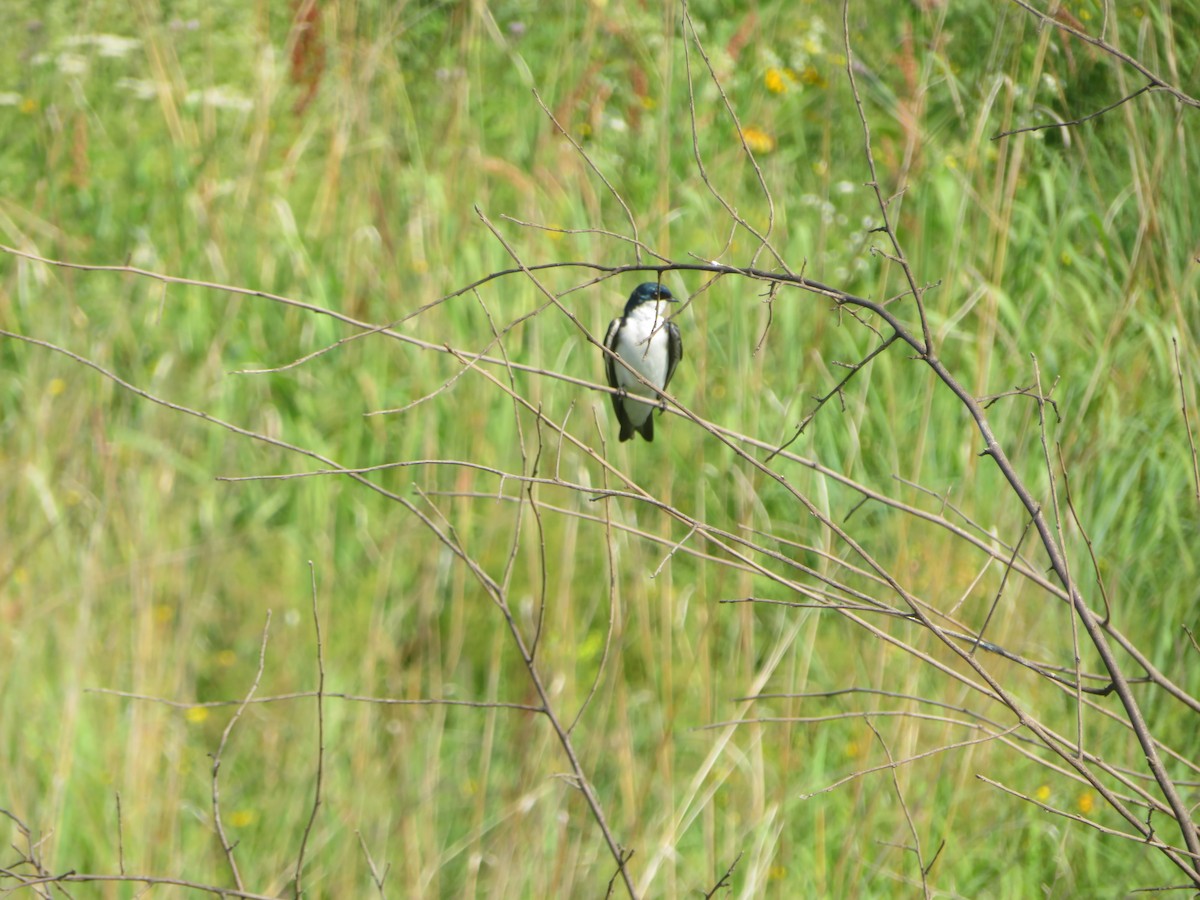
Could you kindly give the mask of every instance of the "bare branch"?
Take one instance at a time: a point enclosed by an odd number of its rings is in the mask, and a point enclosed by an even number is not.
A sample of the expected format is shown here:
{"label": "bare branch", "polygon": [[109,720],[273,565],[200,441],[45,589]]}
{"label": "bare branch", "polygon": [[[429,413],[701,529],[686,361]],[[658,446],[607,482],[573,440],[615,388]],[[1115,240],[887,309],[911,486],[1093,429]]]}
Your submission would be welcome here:
{"label": "bare branch", "polygon": [[1190,449],[1196,500],[1200,504],[1200,459],[1197,454],[1197,448],[1190,421],[1188,409],[1187,394],[1185,389],[1177,339],[1172,336],[1172,342],[1176,366],[1176,371],[1180,391],[1182,415]]}
{"label": "bare branch", "polygon": [[885,201],[879,182],[871,142],[870,128],[858,90],[854,74],[855,64],[850,39],[849,10],[849,0],[843,0],[843,30],[847,78],[862,127],[863,133],[864,154],[870,175],[869,187],[873,190],[878,208],[883,219],[882,229],[889,239],[894,254],[891,258],[901,266],[915,304],[920,321],[922,337],[920,346],[915,347],[923,357],[932,357],[935,352],[932,336],[927,320],[923,300],[923,291],[919,287],[893,228],[889,214],[889,201]]}
{"label": "bare branch", "polygon": [[371,877],[381,900],[387,897],[384,888],[384,882],[391,867],[390,863],[384,867],[384,871],[380,872],[366,844],[365,840],[360,832],[356,831],[355,833],[367,862]]}
{"label": "bare branch", "polygon": [[214,827],[223,852],[239,891],[246,890],[234,855],[235,844],[230,843],[225,832],[220,812],[219,772],[223,754],[233,730],[258,688],[265,666],[265,657],[269,636],[271,613],[268,609],[262,637],[258,665],[254,679],[243,701],[240,703],[224,729],[217,750],[212,757],[211,793]]}
{"label": "bare branch", "polygon": [[1167,82],[1138,60],[1102,39],[1093,37],[1075,27],[1061,17],[1042,12],[1026,0],[1009,0],[1047,24],[1068,33],[1085,42],[1092,45],[1136,70],[1148,80],[1151,87],[1159,89],[1174,96],[1179,101],[1189,106],[1200,108],[1200,101],[1190,96]]}
{"label": "bare branch", "polygon": [[313,803],[310,815],[303,834],[297,857],[294,880],[294,896],[298,899],[303,894],[302,879],[305,851],[322,801],[322,791],[324,776],[325,754],[324,721],[324,699],[325,671],[314,564],[310,559],[311,611],[314,625],[315,647],[318,675],[318,686],[316,694],[317,724],[317,756]]}
{"label": "bare branch", "polygon": [[710,890],[705,893],[705,900],[711,900],[721,889],[732,889],[730,881],[733,871],[744,854],[740,851],[719,879]]}
{"label": "bare branch", "polygon": [[1136,98],[1142,94],[1156,89],[1156,85],[1150,83],[1115,102],[1095,112],[1070,121],[1047,123],[1008,130],[999,132],[990,139],[994,141],[1011,135],[1057,128],[1065,128],[1074,127],[1101,116]]}
{"label": "bare branch", "polygon": [[876,738],[883,749],[888,761],[890,774],[894,790],[913,841],[912,851],[916,857],[920,874],[923,895],[928,899],[931,895],[927,879],[928,868],[925,864],[919,835],[900,784],[894,759],[889,746],[871,720],[869,715],[863,720]]}
{"label": "bare branch", "polygon": [[580,145],[564,128],[543,101],[538,91],[535,88],[532,92],[537,103],[559,132],[572,146],[593,172],[601,181],[620,205],[624,211],[632,233],[630,241],[634,248],[636,261],[640,264],[643,245],[640,238],[636,219],[624,198]]}

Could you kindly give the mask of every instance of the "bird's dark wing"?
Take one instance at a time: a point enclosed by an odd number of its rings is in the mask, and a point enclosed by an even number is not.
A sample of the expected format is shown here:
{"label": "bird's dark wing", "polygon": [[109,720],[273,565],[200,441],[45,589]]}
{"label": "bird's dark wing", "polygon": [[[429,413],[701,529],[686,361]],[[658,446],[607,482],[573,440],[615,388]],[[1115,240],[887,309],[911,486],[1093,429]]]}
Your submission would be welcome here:
{"label": "bird's dark wing", "polygon": [[673,322],[668,322],[666,326],[668,338],[668,364],[663,389],[665,390],[674,375],[676,368],[683,355],[681,336],[679,329]]}
{"label": "bird's dark wing", "polygon": [[616,374],[616,368],[619,364],[614,357],[618,335],[624,323],[624,318],[616,318],[611,322],[604,339],[604,345],[611,353],[604,354],[605,371],[608,384],[614,389],[619,387]]}
{"label": "bird's dark wing", "polygon": [[[624,317],[613,319],[609,327],[604,340],[604,346],[613,353],[604,354],[606,379],[611,388],[618,389],[620,386],[617,380],[617,368],[620,364],[615,358],[618,336],[624,324]],[[616,417],[620,426],[619,441],[625,441],[631,439],[635,430],[633,425],[626,413],[622,397],[616,393],[610,395]]]}

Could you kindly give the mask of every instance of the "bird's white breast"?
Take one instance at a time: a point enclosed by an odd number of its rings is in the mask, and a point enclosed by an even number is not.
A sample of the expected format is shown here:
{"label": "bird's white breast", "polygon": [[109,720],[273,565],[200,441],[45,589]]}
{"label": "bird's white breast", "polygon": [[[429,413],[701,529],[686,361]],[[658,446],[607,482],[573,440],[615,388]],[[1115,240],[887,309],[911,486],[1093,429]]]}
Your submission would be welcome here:
{"label": "bird's white breast", "polygon": [[[614,351],[652,385],[658,388],[665,386],[669,363],[669,338],[664,314],[665,303],[644,303],[635,308],[625,320],[624,326],[618,334]],[[617,366],[615,372],[617,383],[631,392],[646,396],[654,396],[654,392],[641,383],[622,366]],[[643,407],[648,413],[650,407]]]}

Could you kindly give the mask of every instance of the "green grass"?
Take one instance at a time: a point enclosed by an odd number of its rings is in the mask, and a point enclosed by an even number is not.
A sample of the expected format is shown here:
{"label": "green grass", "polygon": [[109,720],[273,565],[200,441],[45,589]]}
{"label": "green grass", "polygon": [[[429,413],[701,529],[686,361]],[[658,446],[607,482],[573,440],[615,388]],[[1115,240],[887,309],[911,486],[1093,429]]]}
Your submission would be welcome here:
{"label": "green grass", "polygon": [[[513,260],[475,214],[478,206],[527,264],[563,260],[632,263],[629,244],[599,233],[561,234],[507,222],[629,233],[625,211],[536,104],[538,94],[628,203],[644,243],[670,257],[747,264],[755,248],[700,179],[688,124],[690,61],[700,148],[711,183],[757,229],[767,228],[768,204],[695,45],[686,59],[679,17],[636,4],[322,4],[323,69],[312,104],[298,113],[285,5],[16,4],[1,43],[0,242],[52,258],[146,269],[288,296],[441,345],[499,355],[491,337],[546,301],[527,278],[513,275],[406,317]],[[327,690],[363,696],[538,702],[499,611],[464,565],[402,505],[341,477],[226,484],[213,477],[312,471],[312,462],[137,397],[60,353],[5,339],[0,353],[0,695],[0,804],[34,829],[48,871],[141,873],[229,886],[232,878],[212,828],[211,759],[234,707],[187,709],[91,692],[96,687],[191,703],[243,698],[255,679],[268,610],[271,618],[259,696],[316,689],[309,560],[315,572]],[[1063,417],[1049,419],[1120,630],[1193,696],[1200,682],[1183,626],[1198,627],[1196,526],[1200,525],[1172,342],[1178,341],[1194,436],[1197,432],[1197,115],[1158,93],[1075,129],[989,140],[999,130],[1092,112],[1142,85],[1134,72],[1002,4],[954,3],[928,17],[899,2],[885,16],[856,2],[850,15],[876,160],[901,242],[921,283],[942,360],[978,396],[1032,384],[1036,364]],[[745,695],[874,687],[933,699],[1011,723],[1004,711],[831,612],[719,601],[799,598],[651,505],[539,484],[540,518],[515,502],[525,488],[474,468],[420,465],[371,474],[456,538],[491,577],[502,581],[520,524],[506,596],[526,638],[546,605],[537,665],[566,724],[601,677],[572,738],[646,896],[696,896],[728,870],[734,896],[894,896],[920,893],[912,836],[887,769],[818,792],[854,772],[980,735],[946,720],[875,716],[844,719],[704,728],[734,718],[939,708],[866,696],[734,702]],[[55,268],[0,254],[0,328],[61,345],[159,397],[357,466],[435,459],[466,461],[601,488],[619,479],[453,356],[373,334],[271,375],[233,373],[286,365],[355,333],[333,319],[264,299],[110,273]],[[308,843],[304,884],[310,896],[369,896],[368,848],[392,896],[601,896],[615,867],[550,728],[531,712],[326,700],[323,803]],[[701,41],[741,122],[773,141],[757,158],[774,199],[774,245],[795,271],[877,300],[905,290],[899,269],[868,248],[885,249],[844,67],[840,3],[693,4]],[[1183,880],[1158,852],[1051,815],[977,780],[981,774],[1055,806],[1128,831],[1098,796],[995,740],[929,756],[895,773],[928,863],[930,887],[942,896],[1108,896]],[[664,280],[690,303],[680,319],[687,355],[671,390],[703,419],[769,442],[782,441],[877,338],[822,297],[784,290],[768,310],[758,282],[671,272]],[[1012,543],[1027,521],[961,405],[898,345],[861,372],[790,449],[886,495],[935,513],[948,503]],[[789,559],[882,598],[887,592],[833,560],[862,564],[781,486],[684,418],[663,416],[655,443],[617,446],[607,396],[518,371],[514,390],[666,505],[779,553],[765,568],[818,589]],[[317,754],[316,702],[307,698],[248,706],[232,733],[221,764],[221,813],[248,891],[287,892],[312,804]],[[1001,567],[962,541],[794,462],[770,464],[926,602],[979,628],[1000,585]],[[1194,5],[1142,3],[1110,14],[1122,46],[1187,91],[1198,35]],[[986,637],[1031,658],[1071,667],[1070,620],[1062,603],[1014,577]],[[507,330],[502,349],[515,362],[598,382],[600,353],[553,307]],[[1036,402],[1015,395],[988,408],[995,432],[1037,498],[1050,505]],[[1047,725],[1074,735],[1072,695],[991,657],[986,664]],[[562,294],[563,303],[598,337],[640,275]],[[1153,730],[1168,746],[1194,751],[1195,716],[1151,686],[1137,686]],[[1130,734],[1089,710],[1087,745],[1111,764],[1145,766]],[[1071,565],[1093,607],[1101,607],[1083,533],[1064,522]],[[911,624],[869,620],[961,672],[963,664]],[[105,32],[141,40],[123,57],[68,39]],[[589,272],[562,268],[538,275],[556,293],[588,283]],[[91,885],[74,896],[134,896],[135,887]],[[1099,3],[1069,4],[1087,29],[1099,27]],[[766,72],[789,70],[782,94],[768,90]],[[364,416],[432,396],[402,414]]]}

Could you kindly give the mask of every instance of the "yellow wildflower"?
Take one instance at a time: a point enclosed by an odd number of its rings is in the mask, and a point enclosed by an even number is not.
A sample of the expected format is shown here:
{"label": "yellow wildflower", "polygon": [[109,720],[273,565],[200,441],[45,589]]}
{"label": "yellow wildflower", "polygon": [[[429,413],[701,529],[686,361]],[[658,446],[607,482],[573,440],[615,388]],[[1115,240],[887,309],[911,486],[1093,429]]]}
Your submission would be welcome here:
{"label": "yellow wildflower", "polygon": [[780,69],[772,67],[767,70],[764,76],[764,82],[765,86],[770,93],[781,94],[787,90],[787,85],[784,74]]}
{"label": "yellow wildflower", "polygon": [[751,151],[758,154],[766,154],[772,152],[776,147],[776,140],[765,131],[755,126],[750,126],[743,129],[742,138]]}

